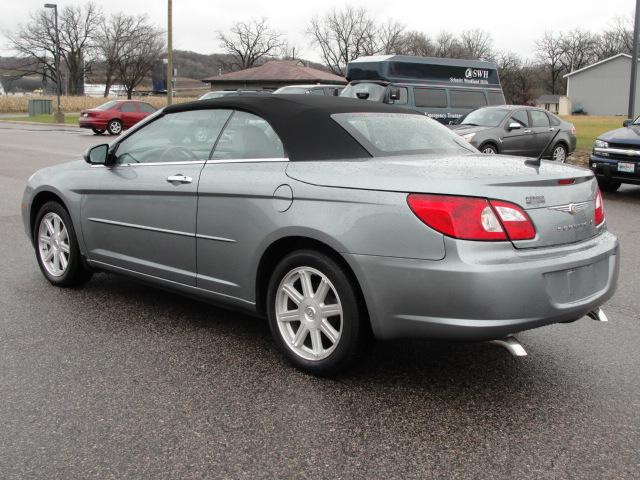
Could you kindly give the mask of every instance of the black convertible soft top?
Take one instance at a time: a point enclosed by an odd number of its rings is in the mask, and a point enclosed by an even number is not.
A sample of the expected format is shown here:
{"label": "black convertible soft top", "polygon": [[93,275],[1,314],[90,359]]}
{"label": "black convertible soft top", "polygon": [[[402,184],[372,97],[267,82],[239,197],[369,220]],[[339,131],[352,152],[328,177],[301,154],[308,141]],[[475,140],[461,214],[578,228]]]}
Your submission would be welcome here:
{"label": "black convertible soft top", "polygon": [[225,108],[241,110],[258,115],[268,121],[283,142],[290,160],[297,161],[366,158],[371,156],[359,142],[354,139],[347,131],[331,118],[331,114],[340,113],[373,112],[400,113],[421,115],[409,109],[377,102],[338,97],[307,95],[277,95],[268,96],[230,96],[172,105],[165,108],[163,112],[168,113],[215,108]]}

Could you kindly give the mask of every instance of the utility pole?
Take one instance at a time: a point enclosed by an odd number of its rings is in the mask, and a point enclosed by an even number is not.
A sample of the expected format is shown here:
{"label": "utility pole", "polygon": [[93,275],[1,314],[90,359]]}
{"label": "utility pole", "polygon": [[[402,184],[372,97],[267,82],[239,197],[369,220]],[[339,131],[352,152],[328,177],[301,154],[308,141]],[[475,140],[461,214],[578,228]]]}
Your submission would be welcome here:
{"label": "utility pole", "polygon": [[171,105],[173,101],[173,69],[172,46],[172,0],[168,0],[168,20],[167,57],[167,105]]}
{"label": "utility pole", "polygon": [[57,4],[47,3],[43,7],[54,10],[55,33],[56,39],[56,53],[54,61],[56,72],[57,94],[57,108],[54,114],[54,121],[57,123],[64,123],[64,115],[61,109],[61,96],[62,92],[60,68],[60,58],[61,54],[58,21],[58,15]]}
{"label": "utility pole", "polygon": [[629,99],[628,118],[635,119],[635,108],[637,77],[637,72],[639,48],[638,42],[640,23],[640,0],[636,0],[635,18],[634,25],[634,29],[633,50],[631,70],[630,89]]}

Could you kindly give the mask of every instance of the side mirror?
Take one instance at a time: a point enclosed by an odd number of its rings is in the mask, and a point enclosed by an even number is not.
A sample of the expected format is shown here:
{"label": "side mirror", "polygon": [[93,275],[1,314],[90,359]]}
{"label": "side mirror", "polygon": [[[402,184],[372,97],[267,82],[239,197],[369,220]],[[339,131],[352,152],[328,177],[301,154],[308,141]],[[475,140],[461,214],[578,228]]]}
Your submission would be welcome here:
{"label": "side mirror", "polygon": [[400,100],[400,89],[396,87],[394,87],[390,89],[389,98],[390,101],[396,101]]}
{"label": "side mirror", "polygon": [[627,119],[623,121],[623,127],[627,127],[631,125],[632,123],[633,125],[633,120],[629,119]]}
{"label": "side mirror", "polygon": [[84,153],[84,159],[87,163],[100,165],[98,164],[106,165],[109,155],[109,144],[101,144],[90,148]]}
{"label": "side mirror", "polygon": [[516,122],[511,122],[510,124],[509,122],[508,129],[509,131],[514,130],[521,129],[522,127],[522,125],[520,123]]}

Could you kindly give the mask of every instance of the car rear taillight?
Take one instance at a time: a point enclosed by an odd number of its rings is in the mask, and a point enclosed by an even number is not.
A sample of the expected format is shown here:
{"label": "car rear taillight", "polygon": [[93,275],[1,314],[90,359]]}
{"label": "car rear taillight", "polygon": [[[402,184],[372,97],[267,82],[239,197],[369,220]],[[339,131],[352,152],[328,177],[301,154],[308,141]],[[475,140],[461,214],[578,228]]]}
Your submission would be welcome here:
{"label": "car rear taillight", "polygon": [[603,224],[605,220],[605,215],[603,201],[601,193],[598,187],[596,194],[595,203],[595,209],[594,220],[597,227]]}
{"label": "car rear taillight", "polygon": [[535,229],[528,215],[518,206],[508,202],[481,198],[443,195],[415,194],[410,194],[407,199],[409,205],[414,214],[424,223],[439,232],[451,237],[466,240],[494,241],[517,240],[527,240],[535,237]]}
{"label": "car rear taillight", "polygon": [[571,125],[571,133],[572,135],[576,135],[577,131],[575,126],[573,125]]}

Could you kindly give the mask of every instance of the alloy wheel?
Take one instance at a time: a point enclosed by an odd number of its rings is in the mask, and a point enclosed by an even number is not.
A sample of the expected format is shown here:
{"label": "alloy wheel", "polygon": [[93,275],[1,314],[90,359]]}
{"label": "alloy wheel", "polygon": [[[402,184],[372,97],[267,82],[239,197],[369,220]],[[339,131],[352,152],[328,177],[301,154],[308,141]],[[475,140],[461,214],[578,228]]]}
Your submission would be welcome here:
{"label": "alloy wheel", "polygon": [[562,163],[564,163],[566,159],[566,152],[565,148],[561,145],[557,145],[553,152],[553,160]]}
{"label": "alloy wheel", "polygon": [[70,247],[68,230],[60,216],[53,212],[48,212],[42,219],[39,226],[38,237],[38,251],[43,265],[49,274],[55,277],[59,277],[65,274],[69,264],[70,254]]}
{"label": "alloy wheel", "polygon": [[334,351],[340,341],[343,325],[343,314],[341,301],[334,286],[327,276],[318,270],[310,267],[303,266],[294,269],[285,275],[278,287],[275,300],[275,310],[278,329],[280,334],[288,348],[300,357],[307,360],[316,361],[326,358]]}
{"label": "alloy wheel", "polygon": [[120,122],[116,120],[114,120],[109,123],[109,125],[108,129],[111,134],[116,135],[122,132],[122,126]]}
{"label": "alloy wheel", "polygon": [[487,147],[483,147],[482,152],[483,154],[494,155],[497,153],[494,147],[490,146],[485,146]]}

